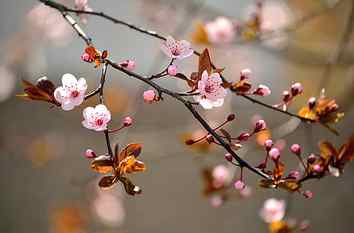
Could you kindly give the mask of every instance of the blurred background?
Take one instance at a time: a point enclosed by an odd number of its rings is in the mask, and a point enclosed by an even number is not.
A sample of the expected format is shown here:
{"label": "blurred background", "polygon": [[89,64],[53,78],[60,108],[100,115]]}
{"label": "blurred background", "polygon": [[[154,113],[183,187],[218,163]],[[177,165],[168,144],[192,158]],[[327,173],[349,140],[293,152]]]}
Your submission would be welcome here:
{"label": "blurred background", "polygon": [[[1,197],[0,202],[0,233],[41,232],[65,233],[78,232],[102,233],[119,232],[199,232],[203,233],[222,232],[268,232],[258,213],[264,201],[271,197],[286,199],[290,207],[286,217],[300,221],[306,219],[312,224],[308,232],[350,232],[354,225],[353,218],[354,164],[347,165],[344,175],[310,182],[305,186],[314,192],[314,199],[308,200],[297,194],[291,196],[283,191],[257,188],[257,177],[246,172],[246,182],[252,189],[252,195],[248,199],[233,198],[218,208],[213,208],[202,194],[203,186],[201,171],[204,167],[226,164],[223,158],[224,152],[218,148],[211,148],[208,152],[187,148],[182,141],[185,137],[196,133],[201,128],[181,104],[169,98],[158,104],[149,105],[143,103],[142,93],[148,87],[117,72],[109,71],[106,92],[107,103],[113,114],[112,124],[119,124],[123,116],[131,115],[135,121],[133,126],[112,137],[112,141],[123,145],[133,142],[144,144],[141,160],[146,163],[148,171],[132,176],[133,181],[143,189],[143,194],[136,197],[127,196],[119,185],[109,191],[100,191],[97,186],[98,178],[89,168],[89,162],[83,156],[86,147],[104,153],[106,148],[103,136],[81,127],[82,108],[97,103],[93,100],[73,111],[67,113],[43,103],[22,101],[14,96],[21,91],[21,79],[34,81],[45,75],[58,85],[64,72],[88,79],[89,89],[95,89],[100,73],[79,59],[85,46],[55,12],[44,10],[35,0],[2,0],[0,4],[0,101],[1,111],[0,150]],[[352,0],[265,0],[263,18],[267,29],[289,28],[271,39],[243,41],[221,46],[209,46],[214,63],[225,68],[225,76],[236,81],[242,68],[253,69],[253,83],[263,83],[271,87],[272,95],[264,99],[267,103],[276,104],[281,99],[281,93],[295,81],[302,82],[306,91],[291,106],[290,111],[295,112],[304,105],[310,96],[318,96],[322,88],[326,88],[326,95],[335,98],[346,115],[342,121],[335,125],[341,136],[335,136],[321,126],[300,124],[286,115],[281,115],[230,94],[223,107],[201,113],[212,123],[222,122],[228,113],[235,112],[237,119],[229,128],[235,134],[252,127],[251,119],[258,115],[265,119],[272,130],[273,137],[287,144],[300,143],[306,154],[317,150],[317,142],[322,139],[328,140],[340,147],[353,132],[354,49]],[[255,1],[209,0],[169,0],[92,1],[88,2],[93,9],[179,39],[191,40],[197,24],[213,20],[220,15],[236,20],[247,20],[255,7]],[[160,41],[98,18],[89,17],[87,25],[82,26],[94,40],[97,47],[108,50],[113,60],[134,59],[137,65],[136,72],[147,75],[159,72],[169,61],[160,51]],[[265,156],[262,149],[252,140],[238,153],[255,165]],[[196,69],[198,60],[194,57],[178,64],[179,69],[188,74]],[[172,80],[161,80],[162,85],[182,91],[187,87]],[[296,167],[296,161],[285,148],[283,157],[286,162]],[[202,50],[206,45],[193,44],[194,49]],[[65,0],[65,4],[73,6],[73,1]]]}

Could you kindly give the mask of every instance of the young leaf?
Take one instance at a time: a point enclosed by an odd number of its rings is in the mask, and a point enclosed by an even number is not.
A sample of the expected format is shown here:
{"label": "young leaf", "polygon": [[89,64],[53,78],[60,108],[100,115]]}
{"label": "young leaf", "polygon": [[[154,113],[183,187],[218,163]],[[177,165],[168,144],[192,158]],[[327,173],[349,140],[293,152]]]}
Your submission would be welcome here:
{"label": "young leaf", "polygon": [[130,156],[138,157],[141,152],[142,148],[142,145],[140,144],[129,144],[120,152],[119,157],[119,161],[121,161],[127,157]]}
{"label": "young leaf", "polygon": [[130,194],[131,195],[141,194],[142,191],[139,186],[134,185],[128,178],[124,177],[119,177],[119,180],[123,183],[126,193]]}
{"label": "young leaf", "polygon": [[91,165],[91,169],[99,173],[105,174],[110,173],[113,171],[113,162],[110,158],[109,156],[102,155],[92,160]]}
{"label": "young leaf", "polygon": [[201,77],[203,72],[206,70],[210,76],[211,72],[212,73],[213,68],[208,49],[206,47],[199,57],[198,75],[198,79],[199,81]]}
{"label": "young leaf", "polygon": [[103,189],[107,189],[111,187],[112,186],[114,186],[112,185],[118,181],[118,180],[116,176],[105,176],[104,178],[103,176],[99,182],[99,187]]}

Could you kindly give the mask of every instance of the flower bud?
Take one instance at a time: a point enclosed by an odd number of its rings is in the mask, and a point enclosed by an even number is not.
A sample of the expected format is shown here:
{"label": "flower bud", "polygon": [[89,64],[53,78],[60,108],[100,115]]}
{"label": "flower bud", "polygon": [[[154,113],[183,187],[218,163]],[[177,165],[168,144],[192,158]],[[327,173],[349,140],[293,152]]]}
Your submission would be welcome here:
{"label": "flower bud", "polygon": [[119,65],[124,68],[130,71],[134,70],[136,66],[135,61],[131,60],[127,60],[122,62],[119,64]]}
{"label": "flower bud", "polygon": [[192,139],[187,139],[185,142],[186,145],[191,145],[195,143],[196,142]]}
{"label": "flower bud", "polygon": [[290,148],[291,152],[297,155],[300,155],[301,153],[301,146],[298,144],[293,144]]}
{"label": "flower bud", "polygon": [[168,74],[168,75],[173,76],[175,76],[177,73],[177,66],[175,65],[170,65],[167,70]]}
{"label": "flower bud", "polygon": [[293,96],[298,96],[296,95],[302,94],[303,90],[303,87],[301,83],[297,82],[298,83],[294,83],[291,87],[291,92]]}
{"label": "flower bud", "polygon": [[93,158],[97,157],[96,153],[91,149],[87,149],[85,153],[85,157],[90,159]]}
{"label": "flower bud", "polygon": [[243,69],[240,74],[240,80],[248,79],[251,78],[252,72],[250,69]]}
{"label": "flower bud", "polygon": [[264,120],[258,120],[255,125],[254,132],[256,133],[261,131],[265,129],[266,129],[266,124]]}
{"label": "flower bud", "polygon": [[151,103],[155,100],[156,96],[155,91],[153,90],[146,90],[148,91],[144,91],[143,96],[145,104],[146,103]]}
{"label": "flower bud", "polygon": [[285,90],[284,92],[283,90],[283,102],[287,103],[288,102],[291,100],[291,96],[290,92]]}
{"label": "flower bud", "polygon": [[313,109],[315,107],[316,103],[316,98],[314,97],[312,97],[308,99],[308,105],[309,109]]}
{"label": "flower bud", "polygon": [[261,96],[267,96],[271,94],[271,92],[270,88],[264,85],[259,85],[257,89],[253,92],[253,94]]}
{"label": "flower bud", "polygon": [[232,162],[233,158],[233,157],[230,153],[226,153],[224,156],[224,157],[227,161]]}
{"label": "flower bud", "polygon": [[315,164],[315,166],[314,164],[312,168],[315,173],[321,173],[323,171],[323,167],[319,164]]}
{"label": "flower bud", "polygon": [[245,132],[242,133],[236,138],[240,141],[247,141],[249,139],[250,135],[249,133]]}
{"label": "flower bud", "polygon": [[235,114],[229,114],[227,118],[227,121],[233,121],[235,118]]}
{"label": "flower bud", "polygon": [[241,190],[245,188],[245,183],[243,181],[239,180],[237,180],[234,184],[234,188],[238,190]]}
{"label": "flower bud", "polygon": [[317,159],[316,155],[312,154],[310,154],[307,159],[307,161],[309,164],[313,164],[316,160]]}
{"label": "flower bud", "polygon": [[290,171],[290,172],[287,177],[289,179],[293,179],[297,180],[301,178],[299,177],[301,176],[299,171],[295,170],[294,170]]}
{"label": "flower bud", "polygon": [[303,192],[304,197],[308,199],[314,198],[313,197],[313,193],[309,190],[305,190],[307,191]]}
{"label": "flower bud", "polygon": [[124,118],[123,121],[123,125],[126,127],[128,127],[132,125],[133,123],[133,119],[129,116],[128,116]]}
{"label": "flower bud", "polygon": [[209,144],[210,143],[214,142],[214,139],[212,135],[209,134],[206,136],[206,140]]}
{"label": "flower bud", "polygon": [[89,54],[87,53],[83,53],[81,56],[81,60],[89,63],[93,62],[92,59],[91,59]]}
{"label": "flower bud", "polygon": [[273,141],[271,139],[267,139],[266,141],[265,139],[264,146],[267,151],[268,151],[272,148],[273,144]]}
{"label": "flower bud", "polygon": [[275,148],[272,148],[269,152],[270,157],[275,161],[277,161],[280,157],[280,153],[279,149],[274,147]]}

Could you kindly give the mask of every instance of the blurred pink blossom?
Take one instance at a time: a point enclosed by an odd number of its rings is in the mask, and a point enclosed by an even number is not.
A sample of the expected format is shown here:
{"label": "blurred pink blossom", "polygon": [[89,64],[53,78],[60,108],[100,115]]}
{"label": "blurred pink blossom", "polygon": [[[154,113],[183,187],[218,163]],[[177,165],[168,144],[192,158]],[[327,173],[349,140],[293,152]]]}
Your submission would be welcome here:
{"label": "blurred pink blossom", "polygon": [[228,43],[232,42],[235,36],[235,29],[233,23],[228,18],[224,17],[217,17],[214,21],[206,23],[205,28],[206,31],[208,36],[208,40],[212,43],[220,44],[223,43]]}
{"label": "blurred pink blossom", "polygon": [[272,198],[267,200],[266,200],[264,204],[262,209],[260,211],[260,217],[267,223],[269,223],[282,220],[285,215],[285,212],[286,204],[284,200],[279,200]]}

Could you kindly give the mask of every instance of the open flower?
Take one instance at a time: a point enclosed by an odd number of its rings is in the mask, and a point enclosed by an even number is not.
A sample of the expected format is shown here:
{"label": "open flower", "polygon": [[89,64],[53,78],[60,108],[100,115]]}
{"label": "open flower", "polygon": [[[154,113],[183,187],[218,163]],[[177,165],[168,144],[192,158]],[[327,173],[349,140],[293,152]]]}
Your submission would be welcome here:
{"label": "open flower", "polygon": [[228,43],[232,42],[235,36],[235,29],[233,23],[228,19],[224,17],[219,17],[215,19],[215,21],[210,22],[205,25],[205,29],[207,33],[208,37],[208,40],[212,43]]}
{"label": "open flower", "polygon": [[174,37],[169,36],[165,39],[167,40],[162,44],[161,48],[164,53],[169,57],[171,58],[182,59],[186,58],[192,55],[193,54],[193,50],[189,42],[185,40],[178,41],[173,38]]}
{"label": "open flower", "polygon": [[108,123],[111,119],[111,114],[105,105],[102,104],[98,105],[94,108],[92,107],[88,107],[84,109],[83,113],[84,121],[82,121],[83,126],[87,128],[87,129],[91,129],[97,131],[102,131],[107,129],[107,125]]}
{"label": "open flower", "polygon": [[279,200],[272,198],[267,200],[266,200],[263,207],[260,212],[260,216],[266,223],[270,223],[282,220],[285,215],[285,211],[286,205],[284,200]]}
{"label": "open flower", "polygon": [[200,94],[195,96],[194,97],[195,100],[200,103],[203,108],[206,109],[210,109],[214,107],[219,107],[223,105],[225,96],[226,96],[226,91],[222,85],[222,81],[220,76],[219,73],[213,73],[209,76],[207,71],[205,70],[202,74],[201,80],[198,83],[198,90]]}
{"label": "open flower", "polygon": [[71,110],[76,106],[78,106],[83,102],[87,88],[86,80],[84,78],[80,78],[78,81],[75,76],[71,74],[67,73],[62,76],[62,86],[55,89],[54,94],[55,99],[60,103],[63,110],[67,111]]}

